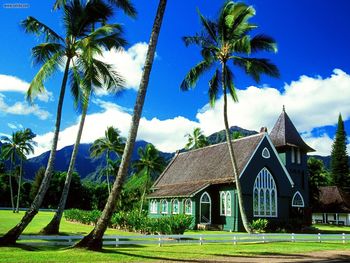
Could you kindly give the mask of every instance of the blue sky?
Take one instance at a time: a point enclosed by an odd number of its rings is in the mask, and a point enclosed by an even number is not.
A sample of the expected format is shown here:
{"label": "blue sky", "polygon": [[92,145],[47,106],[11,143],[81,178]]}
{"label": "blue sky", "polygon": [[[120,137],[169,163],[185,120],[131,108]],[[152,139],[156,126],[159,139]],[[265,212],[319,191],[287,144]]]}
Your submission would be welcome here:
{"label": "blue sky", "polygon": [[[345,0],[323,1],[302,1],[253,0],[245,2],[256,7],[256,16],[251,20],[260,27],[251,34],[265,33],[276,38],[279,50],[277,54],[260,54],[269,58],[280,68],[281,77],[277,79],[265,77],[257,84],[238,69],[234,69],[240,102],[229,107],[230,125],[237,125],[244,128],[258,130],[262,126],[267,126],[271,130],[284,104],[288,113],[305,140],[322,155],[329,155],[338,114],[342,113],[348,135],[350,134],[350,52],[349,45],[350,39],[348,15],[350,11],[350,2]],[[201,30],[196,7],[207,17],[214,19],[223,1],[199,1],[189,0],[185,2],[169,0],[157,48],[157,55],[153,68],[138,138],[152,142],[162,151],[175,151],[185,144],[185,134],[191,132],[194,127],[199,127],[208,135],[223,128],[221,109],[222,99],[218,99],[215,109],[209,109],[207,94],[209,75],[202,78],[194,90],[187,92],[180,91],[179,86],[187,71],[201,59],[197,47],[185,47],[181,39],[184,35],[192,35]],[[33,105],[26,104],[23,93],[39,68],[32,65],[30,54],[31,48],[40,42],[35,36],[25,34],[18,24],[30,14],[59,32],[62,32],[61,13],[51,11],[53,1],[15,0],[0,0],[0,28],[2,33],[0,45],[0,135],[7,135],[22,127],[29,127],[36,133],[39,145],[36,150],[37,155],[49,149],[53,129],[57,102],[58,90],[62,76],[62,71],[56,74],[45,83],[48,93],[36,99]],[[134,1],[139,14],[136,20],[129,19],[118,11],[112,21],[123,23],[125,30],[125,36],[129,43],[124,52],[106,52],[104,59],[110,63],[115,63],[118,70],[125,75],[127,82],[127,90],[117,97],[100,94],[95,96],[91,105],[82,141],[88,143],[103,135],[106,126],[111,125],[119,128],[126,137],[130,119],[130,111],[133,106],[151,29],[158,1]],[[72,101],[68,92],[65,100],[59,148],[73,143],[79,115],[74,109]],[[24,3],[26,8],[6,8],[10,3]]]}

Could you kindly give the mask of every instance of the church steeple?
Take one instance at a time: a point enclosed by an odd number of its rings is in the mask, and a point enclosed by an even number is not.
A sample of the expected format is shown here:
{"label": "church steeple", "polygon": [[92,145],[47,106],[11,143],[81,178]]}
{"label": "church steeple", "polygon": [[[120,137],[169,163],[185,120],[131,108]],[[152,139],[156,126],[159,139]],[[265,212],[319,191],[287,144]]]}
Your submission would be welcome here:
{"label": "church steeple", "polygon": [[316,150],[313,149],[304,142],[294,125],[287,114],[285,110],[285,106],[283,105],[282,113],[281,113],[270,134],[270,138],[277,149],[288,146],[297,147],[306,152],[311,152]]}

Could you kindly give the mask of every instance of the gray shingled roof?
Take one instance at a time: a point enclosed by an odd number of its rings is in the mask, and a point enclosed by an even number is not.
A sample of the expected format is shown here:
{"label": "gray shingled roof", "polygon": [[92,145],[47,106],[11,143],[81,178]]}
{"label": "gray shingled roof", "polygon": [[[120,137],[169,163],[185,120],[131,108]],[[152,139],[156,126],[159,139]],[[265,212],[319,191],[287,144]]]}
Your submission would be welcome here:
{"label": "gray shingled roof", "polygon": [[343,212],[348,213],[350,212],[350,195],[344,192],[339,188],[336,186],[327,186],[325,187],[320,187],[319,190],[319,195],[318,202],[313,209],[315,213],[316,212],[320,212],[339,213]]}
{"label": "gray shingled roof", "polygon": [[[233,182],[233,171],[230,159],[227,142],[218,144],[187,152],[177,154],[159,178],[152,187],[155,191],[147,197],[190,196],[197,191],[208,185]],[[238,173],[241,173],[258,145],[265,134],[261,133],[233,141],[233,145],[238,168]]]}
{"label": "gray shingled roof", "polygon": [[272,141],[276,148],[286,146],[293,146],[298,147],[307,152],[311,152],[316,150],[313,149],[304,142],[300,135],[287,114],[284,109],[283,110],[273,128],[270,134],[270,137]]}

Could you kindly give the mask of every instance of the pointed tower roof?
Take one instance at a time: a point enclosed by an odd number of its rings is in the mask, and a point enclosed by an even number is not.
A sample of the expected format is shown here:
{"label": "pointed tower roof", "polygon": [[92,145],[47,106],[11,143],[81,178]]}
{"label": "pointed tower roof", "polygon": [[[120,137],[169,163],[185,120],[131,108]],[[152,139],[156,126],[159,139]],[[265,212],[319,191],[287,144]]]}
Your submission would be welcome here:
{"label": "pointed tower roof", "polygon": [[304,142],[291,120],[287,114],[285,110],[285,107],[283,105],[283,110],[273,128],[270,134],[270,137],[272,141],[276,148],[286,146],[291,146],[298,147],[308,152],[316,151],[313,149]]}

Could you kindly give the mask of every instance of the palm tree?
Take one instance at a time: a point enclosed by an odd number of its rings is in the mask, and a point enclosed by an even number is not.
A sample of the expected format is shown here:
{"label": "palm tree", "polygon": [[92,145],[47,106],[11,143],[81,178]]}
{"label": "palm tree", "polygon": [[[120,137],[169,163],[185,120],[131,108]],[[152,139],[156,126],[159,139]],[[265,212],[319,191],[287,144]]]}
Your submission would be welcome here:
{"label": "palm tree", "polygon": [[259,81],[261,73],[275,77],[279,77],[279,72],[276,66],[267,59],[251,57],[251,54],[260,51],[276,52],[277,50],[275,41],[271,37],[264,35],[257,35],[251,39],[249,32],[257,27],[255,24],[251,24],[248,20],[256,14],[254,8],[243,3],[236,3],[228,0],[223,6],[216,21],[212,21],[206,18],[198,11],[200,19],[203,28],[201,33],[194,36],[184,37],[183,40],[187,46],[193,44],[198,45],[201,50],[202,60],[188,72],[181,84],[181,89],[186,91],[195,85],[198,79],[206,72],[213,69],[214,73],[209,82],[209,95],[210,105],[213,107],[221,88],[223,94],[224,102],[223,112],[226,138],[232,164],[234,177],[236,185],[239,203],[240,212],[243,224],[247,232],[251,232],[249,226],[243,202],[241,187],[237,171],[237,165],[230,136],[227,112],[227,92],[229,92],[234,102],[238,101],[235,88],[233,81],[233,74],[227,62],[230,62],[239,67],[243,68],[247,74],[251,76],[254,80]]}
{"label": "palm tree", "polygon": [[[76,77],[72,79],[72,84],[78,86],[71,89],[80,91],[81,95],[77,94],[80,99],[81,100],[76,102],[81,104],[82,112],[76,140],[73,149],[69,166],[59,204],[54,216],[47,226],[42,229],[40,233],[47,234],[58,234],[61,220],[65,207],[69,191],[70,184],[73,174],[75,162],[79,147],[84,125],[90,98],[95,89],[105,87],[110,91],[117,92],[121,90],[124,83],[123,79],[114,71],[112,69],[111,65],[104,63],[99,60],[94,58],[97,54],[102,54],[102,46],[99,46],[98,43],[94,43],[94,39],[86,39],[87,43],[80,57],[75,60],[80,66],[80,70],[83,69],[82,74],[75,73]],[[117,49],[120,45],[126,42],[118,36],[115,36],[116,40],[115,42],[120,44],[115,46]],[[79,79],[79,83],[75,80]]]}
{"label": "palm tree", "polygon": [[140,147],[138,150],[139,160],[135,161],[133,165],[139,175],[144,175],[144,179],[145,179],[143,187],[143,192],[141,198],[140,211],[140,215],[142,212],[142,210],[146,192],[149,187],[152,180],[163,171],[165,166],[165,162],[164,158],[160,156],[158,151],[153,144],[147,144],[144,149]]}
{"label": "palm tree", "polygon": [[204,147],[208,145],[209,145],[209,143],[207,139],[203,134],[203,133],[200,128],[199,129],[198,127],[194,129],[192,134],[188,134],[184,135],[188,138],[188,141],[186,145],[185,144],[185,149],[189,150],[190,149],[196,149]]}
{"label": "palm tree", "polygon": [[[22,176],[23,166],[23,160],[26,160],[26,155],[34,152],[33,145],[37,144],[32,140],[36,136],[29,128],[15,132],[13,132],[11,138],[5,136],[0,139],[5,143],[2,146],[1,158],[5,160],[9,160],[11,166],[9,176],[9,182],[11,198],[11,201],[13,212],[19,212],[19,203],[20,197]],[[18,180],[17,178],[18,183],[17,196],[16,208],[15,209],[14,200],[12,182],[13,167],[17,162],[18,159],[20,162]]]}
{"label": "palm tree", "polygon": [[[119,35],[120,25],[106,25],[91,33],[95,24],[105,21],[113,15],[111,7],[98,0],[92,1],[87,1],[83,3],[79,0],[73,0],[64,6],[64,11],[63,22],[65,33],[64,37],[59,36],[56,32],[46,25],[33,17],[29,17],[22,22],[23,27],[27,33],[31,33],[45,38],[45,42],[38,45],[32,49],[32,53],[35,63],[42,64],[40,69],[30,84],[27,94],[28,99],[31,101],[36,94],[44,90],[44,81],[63,65],[64,69],[57,109],[55,127],[50,154],[46,171],[38,192],[31,206],[22,219],[17,225],[0,238],[0,245],[14,244],[19,236],[37,213],[40,206],[44,198],[50,182],[55,158],[61,119],[61,115],[66,86],[69,73],[74,77],[76,77],[80,65],[74,62],[80,55],[84,49],[89,39],[95,41],[99,44],[108,47],[115,43],[115,38],[110,36],[114,33]],[[73,95],[78,93],[73,91]]]}
{"label": "palm tree", "polygon": [[111,127],[107,127],[107,129],[105,132],[105,136],[96,140],[95,140],[90,149],[91,154],[90,154],[92,158],[97,158],[104,154],[106,154],[106,178],[108,190],[108,191],[110,195],[110,185],[109,181],[110,173],[109,175],[110,167],[110,155],[112,152],[116,154],[118,159],[121,156],[124,150],[125,144],[123,143],[124,139],[120,136],[120,132],[117,128]]}
{"label": "palm tree", "polygon": [[136,137],[144,103],[151,71],[160,30],[167,2],[167,0],[160,0],[157,11],[152,30],[144,67],[135,104],[130,128],[128,137],[117,176],[101,216],[98,220],[93,230],[78,243],[77,242],[76,247],[84,247],[90,250],[100,250],[102,247],[102,238],[114,211],[116,203],[118,202],[117,198],[119,197],[122,186],[122,184],[127,173]]}

